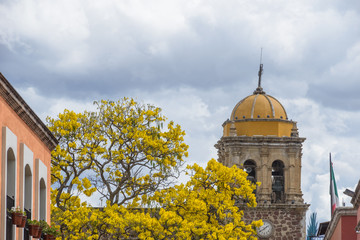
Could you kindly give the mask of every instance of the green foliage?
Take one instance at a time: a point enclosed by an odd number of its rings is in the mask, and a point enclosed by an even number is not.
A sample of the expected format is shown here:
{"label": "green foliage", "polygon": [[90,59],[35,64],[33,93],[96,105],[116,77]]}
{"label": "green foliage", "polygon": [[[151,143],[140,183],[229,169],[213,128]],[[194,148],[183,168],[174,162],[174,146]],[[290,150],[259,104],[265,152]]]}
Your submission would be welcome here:
{"label": "green foliage", "polygon": [[28,226],[29,225],[36,225],[40,226],[40,222],[34,219],[35,220],[27,219]]}
{"label": "green foliage", "polygon": [[50,226],[48,224],[46,221],[42,220],[39,221],[39,226],[43,229],[45,229]]}
{"label": "green foliage", "polygon": [[314,212],[310,215],[310,220],[308,225],[307,228],[307,240],[311,240],[310,236],[311,237],[316,236],[318,229],[317,214],[318,213]]}
{"label": "green foliage", "polygon": [[46,226],[46,227],[42,229],[42,232],[45,234],[56,236],[59,236],[60,234],[59,230],[55,227],[50,226]]}

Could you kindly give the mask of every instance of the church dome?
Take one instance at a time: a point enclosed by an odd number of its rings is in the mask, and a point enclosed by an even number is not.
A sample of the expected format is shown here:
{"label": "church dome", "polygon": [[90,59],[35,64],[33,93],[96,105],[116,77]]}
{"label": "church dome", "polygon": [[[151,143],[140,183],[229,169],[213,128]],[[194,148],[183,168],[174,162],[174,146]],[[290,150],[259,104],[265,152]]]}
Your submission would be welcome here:
{"label": "church dome", "polygon": [[234,121],[244,119],[287,119],[287,115],[285,110],[281,103],[275,98],[271,96],[264,93],[260,94],[255,92],[255,94],[249,96],[241,100],[234,108],[231,115],[230,120]]}
{"label": "church dome", "polygon": [[236,104],[231,114],[230,119],[224,122],[223,126],[224,130],[223,137],[232,136],[257,136],[296,137],[298,136],[296,122],[289,120],[285,109],[277,99],[265,93],[261,86],[262,65],[261,63],[259,73],[259,81],[258,86],[252,95],[246,97]]}

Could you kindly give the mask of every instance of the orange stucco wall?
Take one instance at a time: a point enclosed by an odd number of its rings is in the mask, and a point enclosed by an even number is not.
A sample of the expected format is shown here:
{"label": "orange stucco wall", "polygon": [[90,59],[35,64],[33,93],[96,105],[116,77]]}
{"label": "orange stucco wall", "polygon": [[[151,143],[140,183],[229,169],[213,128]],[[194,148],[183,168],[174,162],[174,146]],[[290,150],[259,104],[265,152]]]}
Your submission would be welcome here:
{"label": "orange stucco wall", "polygon": [[355,229],[357,222],[356,223],[357,217],[355,216],[343,216],[342,219],[342,234],[341,239],[352,240],[352,239],[356,240],[357,238],[356,234]]}
{"label": "orange stucco wall", "polygon": [[[269,135],[281,137],[285,136],[290,137],[291,135],[291,130],[293,126],[293,122],[272,121],[268,121],[264,120],[264,121],[259,120],[257,121],[241,121],[235,122],[236,132],[238,136],[246,135],[247,136],[261,135],[265,136],[269,136]],[[224,127],[223,137],[224,136],[229,136],[230,132],[231,123],[229,121]]]}
{"label": "orange stucco wall", "polygon": [[334,232],[332,236],[331,235],[331,240],[355,240],[357,239],[357,235],[355,231],[355,227],[357,222],[357,216],[341,216],[340,220],[338,222]]}
{"label": "orange stucco wall", "polygon": [[342,218],[340,218],[336,227],[332,236],[331,235],[331,240],[341,240],[341,226]]}
{"label": "orange stucco wall", "polygon": [[[47,173],[47,181],[46,185],[47,189],[47,209],[46,213],[48,223],[50,220],[50,171],[51,152],[47,147],[38,137],[9,106],[4,99],[0,97],[0,131],[2,132],[3,127],[7,127],[12,133],[16,135],[17,139],[17,143],[16,162],[17,160],[16,169],[16,179],[17,177],[16,192],[17,196],[16,199],[15,206],[22,206],[21,202],[23,198],[22,190],[20,193],[20,184],[22,185],[23,180],[23,176],[21,167],[20,162],[20,144],[23,143],[30,149],[33,154],[33,165],[34,169],[32,174],[33,176],[33,187],[32,201],[33,217],[38,218],[38,207],[34,205],[38,202],[38,190],[35,186],[35,180],[39,178],[36,175],[36,167],[35,160],[40,159],[44,163],[48,170]],[[4,153],[2,147],[0,147],[0,154],[2,162],[7,160],[3,159]],[[0,192],[6,191],[3,189],[1,189],[4,184],[2,182],[2,178],[0,178]],[[0,138],[0,146],[3,146],[4,139]],[[0,173],[5,169],[1,169],[3,164],[0,164]],[[0,199],[0,204],[4,203],[4,199]],[[2,217],[0,220],[1,222],[3,218]]]}

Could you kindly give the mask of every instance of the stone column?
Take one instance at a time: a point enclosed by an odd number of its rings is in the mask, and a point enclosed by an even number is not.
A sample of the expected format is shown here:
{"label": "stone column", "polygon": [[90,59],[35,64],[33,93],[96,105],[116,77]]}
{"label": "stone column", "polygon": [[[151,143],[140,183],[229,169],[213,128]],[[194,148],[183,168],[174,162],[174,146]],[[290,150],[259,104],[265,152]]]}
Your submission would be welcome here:
{"label": "stone column", "polygon": [[300,170],[297,165],[297,155],[298,149],[293,147],[287,149],[288,161],[288,172],[287,183],[289,183],[288,187],[286,191],[286,201],[287,203],[291,203],[292,201],[296,201],[296,203],[298,199],[297,199],[300,192],[300,188],[299,177],[300,173],[299,170]]}
{"label": "stone column", "polygon": [[295,201],[301,203],[304,201],[302,197],[301,184],[301,157],[302,153],[301,152],[301,148],[299,148],[296,160],[296,183],[295,188],[296,186],[296,192]]}
{"label": "stone column", "polygon": [[258,180],[261,184],[260,190],[258,196],[258,202],[263,201],[271,201],[271,191],[272,193],[271,186],[271,166],[269,166],[269,151],[268,147],[261,147],[260,150],[260,162],[259,160],[260,165],[258,168],[259,177]]}

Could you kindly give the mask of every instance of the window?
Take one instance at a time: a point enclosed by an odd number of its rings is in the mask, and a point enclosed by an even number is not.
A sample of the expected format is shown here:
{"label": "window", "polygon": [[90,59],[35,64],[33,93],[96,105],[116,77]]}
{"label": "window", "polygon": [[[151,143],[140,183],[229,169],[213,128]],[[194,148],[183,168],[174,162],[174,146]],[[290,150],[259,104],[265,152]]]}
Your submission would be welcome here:
{"label": "window", "polygon": [[[27,219],[31,219],[32,198],[32,193],[33,189],[32,186],[33,182],[31,168],[28,163],[25,167],[24,176],[24,211],[26,212],[27,218]],[[24,231],[24,240],[28,240],[29,238],[29,230],[27,222],[26,225],[23,231]]]}
{"label": "window", "polygon": [[40,220],[45,220],[46,222],[46,205],[46,186],[45,182],[43,178],[41,178],[40,181],[40,202],[39,206]]}
{"label": "window", "polygon": [[[16,187],[15,189],[16,183],[16,161],[14,153],[12,149],[13,148],[9,148],[7,152],[7,176],[6,181],[7,179],[6,192],[6,202],[7,210],[10,210],[11,210],[12,207],[15,207],[15,195]],[[12,224],[12,220],[11,215],[8,211],[6,211],[6,239],[11,239],[13,238],[14,228]]]}

